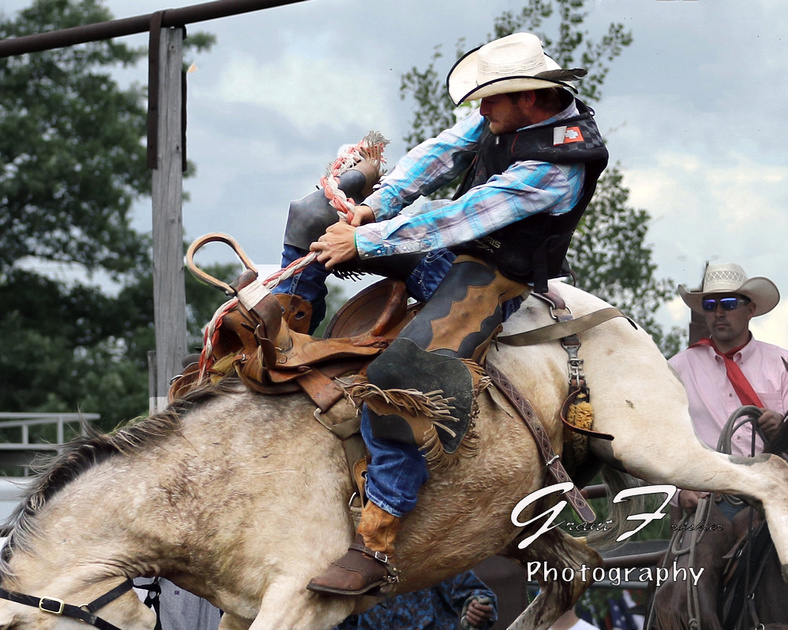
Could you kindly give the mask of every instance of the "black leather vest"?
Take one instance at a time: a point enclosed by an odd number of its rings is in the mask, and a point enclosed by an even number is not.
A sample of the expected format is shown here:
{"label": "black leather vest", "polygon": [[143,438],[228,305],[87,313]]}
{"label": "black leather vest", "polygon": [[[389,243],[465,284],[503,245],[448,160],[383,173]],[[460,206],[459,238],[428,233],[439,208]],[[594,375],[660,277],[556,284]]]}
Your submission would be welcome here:
{"label": "black leather vest", "polygon": [[559,276],[573,233],[595,190],[597,181],[608,162],[608,154],[593,117],[593,111],[578,99],[578,115],[549,125],[501,135],[491,134],[488,125],[483,133],[477,154],[455,198],[459,198],[473,187],[487,182],[492,176],[502,173],[517,161],[535,160],[557,164],[585,164],[585,173],[582,196],[568,213],[553,216],[547,213],[535,214],[498,230],[484,237],[453,247],[455,253],[473,255],[495,265],[503,275],[520,282],[533,284],[536,291],[547,291],[547,279]]}

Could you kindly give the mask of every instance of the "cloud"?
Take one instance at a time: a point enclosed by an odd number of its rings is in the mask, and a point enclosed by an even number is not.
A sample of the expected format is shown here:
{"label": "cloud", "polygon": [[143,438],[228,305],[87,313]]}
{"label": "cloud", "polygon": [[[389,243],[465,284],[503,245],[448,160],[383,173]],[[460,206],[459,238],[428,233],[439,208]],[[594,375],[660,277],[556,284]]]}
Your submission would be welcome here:
{"label": "cloud", "polygon": [[680,260],[695,260],[690,269],[702,268],[702,262],[720,256],[729,261],[741,256],[744,261],[769,251],[780,251],[788,228],[788,218],[783,210],[788,204],[785,182],[788,177],[788,168],[770,165],[754,156],[730,152],[722,165],[709,166],[703,153],[656,151],[647,163],[634,167],[622,166],[625,184],[630,190],[630,202],[636,207],[646,208],[654,219],[649,234],[649,240],[657,243],[657,250],[664,248],[673,254],[670,264]]}
{"label": "cloud", "polygon": [[709,198],[720,213],[721,224],[728,233],[737,236],[747,232],[755,232],[766,225],[785,234],[788,230],[782,209],[787,201],[784,189],[785,182],[788,177],[788,168],[770,166],[741,156],[730,167],[709,169],[705,172],[704,187],[708,190]]}
{"label": "cloud", "polygon": [[309,58],[289,52],[276,62],[262,63],[252,55],[234,55],[227,65],[220,84],[218,98],[227,103],[256,104],[272,108],[296,124],[313,128],[342,129],[350,119],[371,128],[379,127],[390,115],[374,73],[361,67],[338,63],[330,57]]}
{"label": "cloud", "polygon": [[[681,325],[688,326],[690,319],[690,312],[688,308],[681,298],[677,296],[666,303],[664,307],[668,317],[670,325]],[[690,288],[695,285],[690,284]]]}
{"label": "cloud", "polygon": [[751,321],[750,328],[755,338],[762,341],[780,346],[784,348],[788,348],[788,326],[785,325],[788,320],[788,302],[784,301],[768,314],[757,318]]}
{"label": "cloud", "polygon": [[[628,168],[624,164],[625,182],[630,190],[630,199],[634,206],[648,208],[653,217],[670,220],[695,221],[697,229],[711,234],[721,231],[740,236],[745,231],[761,228],[766,222],[777,227],[785,224],[785,215],[782,210],[788,202],[788,195],[785,190],[785,182],[788,177],[788,167],[770,165],[753,156],[730,152],[722,165],[708,166],[702,153],[662,151],[656,151],[648,164],[641,167]],[[698,234],[688,230],[685,235],[695,240]],[[709,207],[714,208],[714,215],[708,212]]]}

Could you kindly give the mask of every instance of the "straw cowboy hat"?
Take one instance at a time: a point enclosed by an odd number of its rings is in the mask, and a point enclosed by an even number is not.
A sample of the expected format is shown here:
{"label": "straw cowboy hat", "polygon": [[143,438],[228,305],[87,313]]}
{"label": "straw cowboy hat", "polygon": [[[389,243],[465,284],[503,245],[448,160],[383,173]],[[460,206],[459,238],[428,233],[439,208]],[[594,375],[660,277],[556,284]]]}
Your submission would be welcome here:
{"label": "straw cowboy hat", "polygon": [[699,313],[703,312],[701,302],[704,297],[713,294],[735,294],[742,295],[750,299],[756,306],[753,316],[757,316],[765,314],[772,310],[779,303],[780,295],[775,284],[767,278],[761,277],[748,278],[743,269],[738,265],[731,263],[707,265],[701,288],[693,291],[687,289],[683,284],[678,287],[680,296],[690,309]]}
{"label": "straw cowboy hat", "polygon": [[451,70],[447,78],[447,88],[450,96],[457,105],[469,100],[475,100],[499,94],[556,87],[562,87],[577,93],[576,89],[570,82],[580,78],[586,74],[586,70],[577,68],[564,70],[554,61],[544,53],[539,38],[531,33],[516,33],[489,43],[469,52],[458,61]]}

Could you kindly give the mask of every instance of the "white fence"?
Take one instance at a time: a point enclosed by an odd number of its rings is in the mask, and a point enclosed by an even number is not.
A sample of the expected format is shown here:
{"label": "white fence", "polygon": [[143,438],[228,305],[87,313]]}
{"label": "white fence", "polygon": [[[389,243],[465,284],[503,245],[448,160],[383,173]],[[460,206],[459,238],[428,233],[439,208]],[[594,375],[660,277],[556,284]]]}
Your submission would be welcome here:
{"label": "white fence", "polygon": [[[16,413],[0,412],[0,467],[5,473],[0,478],[0,523],[4,522],[16,507],[29,480],[30,466],[37,455],[45,454],[54,455],[67,440],[79,434],[84,435],[87,424],[100,418],[99,414],[53,413]],[[41,433],[47,433],[55,441],[44,441]]]}

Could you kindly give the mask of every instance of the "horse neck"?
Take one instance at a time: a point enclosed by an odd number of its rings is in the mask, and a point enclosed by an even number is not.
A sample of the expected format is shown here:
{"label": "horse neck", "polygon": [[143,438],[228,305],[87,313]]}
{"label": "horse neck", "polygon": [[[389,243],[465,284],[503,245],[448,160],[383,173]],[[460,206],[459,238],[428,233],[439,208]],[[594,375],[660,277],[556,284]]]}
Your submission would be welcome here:
{"label": "horse neck", "polygon": [[152,547],[141,545],[141,524],[140,512],[147,503],[145,486],[139,487],[140,501],[129,500],[129,485],[127,476],[111,470],[111,464],[104,463],[89,471],[60,490],[45,503],[26,525],[30,532],[19,532],[9,562],[13,587],[23,591],[44,588],[51,584],[71,585],[78,590],[81,584],[89,584],[107,579],[116,582],[118,577],[134,577],[159,572],[162,568],[153,563],[154,554]]}

